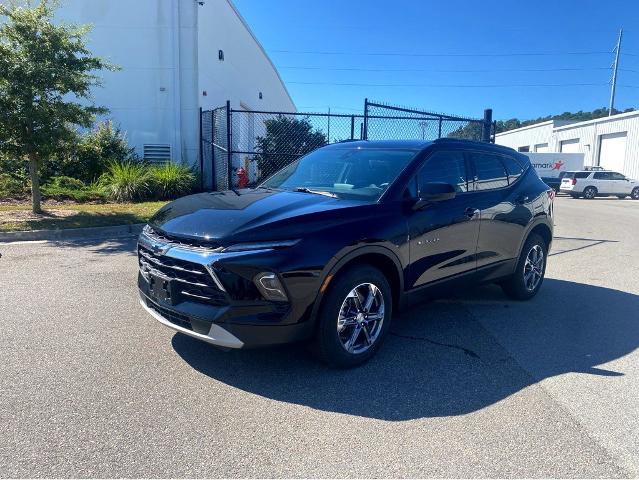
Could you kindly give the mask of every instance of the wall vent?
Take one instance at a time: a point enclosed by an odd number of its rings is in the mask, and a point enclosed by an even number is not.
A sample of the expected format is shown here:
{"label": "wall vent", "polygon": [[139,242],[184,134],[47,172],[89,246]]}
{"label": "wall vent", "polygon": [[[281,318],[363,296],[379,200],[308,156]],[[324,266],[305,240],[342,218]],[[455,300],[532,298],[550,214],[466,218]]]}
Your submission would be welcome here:
{"label": "wall vent", "polygon": [[143,148],[144,152],[144,160],[155,163],[162,163],[171,160],[171,146],[168,144],[144,144]]}

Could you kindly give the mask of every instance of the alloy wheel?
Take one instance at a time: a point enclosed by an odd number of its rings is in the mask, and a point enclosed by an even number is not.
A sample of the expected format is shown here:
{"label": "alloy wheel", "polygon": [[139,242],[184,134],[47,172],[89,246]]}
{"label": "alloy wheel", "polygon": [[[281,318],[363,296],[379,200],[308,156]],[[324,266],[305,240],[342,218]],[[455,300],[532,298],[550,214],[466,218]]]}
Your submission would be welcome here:
{"label": "alloy wheel", "polygon": [[351,354],[359,354],[365,352],[373,346],[380,334],[384,320],[384,298],[380,289],[372,283],[363,283],[352,289],[343,301],[338,315],[337,324],[338,337],[343,348]]}
{"label": "alloy wheel", "polygon": [[530,292],[534,291],[539,284],[543,276],[544,268],[544,253],[542,247],[539,245],[534,245],[528,253],[524,265],[523,275],[525,288]]}

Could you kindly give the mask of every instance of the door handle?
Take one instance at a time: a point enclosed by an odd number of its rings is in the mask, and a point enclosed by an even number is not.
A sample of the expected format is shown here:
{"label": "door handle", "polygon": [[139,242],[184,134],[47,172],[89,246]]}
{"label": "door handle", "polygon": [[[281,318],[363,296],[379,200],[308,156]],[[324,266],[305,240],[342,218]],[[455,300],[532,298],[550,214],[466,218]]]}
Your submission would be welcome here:
{"label": "door handle", "polygon": [[480,213],[480,210],[478,209],[470,208],[470,207],[465,210],[466,217],[472,218]]}

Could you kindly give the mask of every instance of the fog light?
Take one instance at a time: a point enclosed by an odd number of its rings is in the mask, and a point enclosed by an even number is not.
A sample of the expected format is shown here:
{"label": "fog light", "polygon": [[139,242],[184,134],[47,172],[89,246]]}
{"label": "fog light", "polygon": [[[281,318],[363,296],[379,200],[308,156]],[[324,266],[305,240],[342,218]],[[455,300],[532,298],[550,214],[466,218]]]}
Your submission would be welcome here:
{"label": "fog light", "polygon": [[264,272],[259,274],[254,278],[254,282],[261,293],[267,300],[278,301],[286,301],[288,300],[283,287],[277,276],[271,272]]}

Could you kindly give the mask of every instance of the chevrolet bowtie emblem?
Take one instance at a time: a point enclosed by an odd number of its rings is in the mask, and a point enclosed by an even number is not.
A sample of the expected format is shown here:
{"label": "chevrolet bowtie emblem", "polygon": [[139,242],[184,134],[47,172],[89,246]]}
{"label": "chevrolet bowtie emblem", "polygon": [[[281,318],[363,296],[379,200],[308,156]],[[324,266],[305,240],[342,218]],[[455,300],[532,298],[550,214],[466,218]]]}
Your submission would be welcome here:
{"label": "chevrolet bowtie emblem", "polygon": [[171,244],[161,243],[155,242],[151,244],[151,248],[154,253],[163,255],[164,254],[168,251],[171,246]]}

